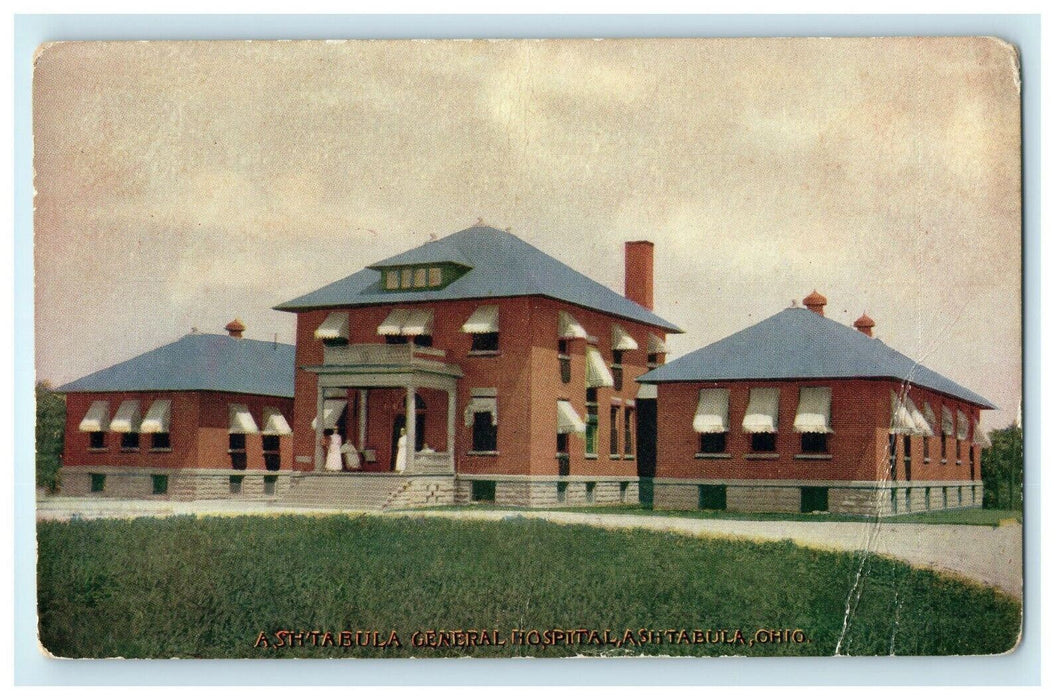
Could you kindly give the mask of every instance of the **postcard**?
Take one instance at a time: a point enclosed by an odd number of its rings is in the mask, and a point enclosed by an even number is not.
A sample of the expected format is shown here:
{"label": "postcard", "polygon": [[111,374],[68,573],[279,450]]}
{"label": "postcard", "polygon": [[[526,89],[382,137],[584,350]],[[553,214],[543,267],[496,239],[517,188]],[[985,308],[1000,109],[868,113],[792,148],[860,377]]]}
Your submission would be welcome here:
{"label": "postcard", "polygon": [[1023,599],[1021,55],[994,37],[890,38],[55,42],[38,48],[33,79],[38,628],[42,652],[57,658],[361,658],[643,656],[935,656],[1008,654],[1021,643]]}

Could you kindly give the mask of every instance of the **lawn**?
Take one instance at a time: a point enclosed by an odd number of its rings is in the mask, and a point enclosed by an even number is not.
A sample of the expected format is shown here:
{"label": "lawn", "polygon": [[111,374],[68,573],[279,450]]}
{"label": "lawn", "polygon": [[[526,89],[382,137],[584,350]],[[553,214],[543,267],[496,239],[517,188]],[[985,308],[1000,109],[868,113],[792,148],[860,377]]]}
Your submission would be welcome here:
{"label": "lawn", "polygon": [[80,521],[38,524],[40,634],[44,646],[57,656],[153,658],[331,657],[643,655],[833,655],[844,630],[841,654],[995,654],[1013,648],[1020,631],[1020,603],[1008,596],[877,557],[809,550],[789,543],[760,543],[696,538],[672,534],[557,525],[526,518],[490,523],[420,518],[281,516]]}

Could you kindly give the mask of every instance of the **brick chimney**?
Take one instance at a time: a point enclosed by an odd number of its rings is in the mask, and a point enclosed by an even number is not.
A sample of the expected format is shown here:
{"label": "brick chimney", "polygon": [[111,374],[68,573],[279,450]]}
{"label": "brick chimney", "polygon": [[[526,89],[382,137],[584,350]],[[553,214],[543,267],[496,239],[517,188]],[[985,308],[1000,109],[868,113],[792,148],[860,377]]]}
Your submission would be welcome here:
{"label": "brick chimney", "polygon": [[854,327],[865,335],[872,338],[873,336],[873,327],[875,326],[875,322],[864,312],[862,316],[854,322]]}
{"label": "brick chimney", "polygon": [[651,241],[626,241],[625,246],[625,297],[650,310],[653,310],[653,295],[654,245]]}
{"label": "brick chimney", "polygon": [[243,332],[246,330],[246,326],[237,318],[225,325],[225,329],[230,337],[239,339],[243,337]]}
{"label": "brick chimney", "polygon": [[827,303],[827,298],[816,291],[814,291],[803,299],[804,306],[809,310],[822,316],[824,316],[824,308]]}

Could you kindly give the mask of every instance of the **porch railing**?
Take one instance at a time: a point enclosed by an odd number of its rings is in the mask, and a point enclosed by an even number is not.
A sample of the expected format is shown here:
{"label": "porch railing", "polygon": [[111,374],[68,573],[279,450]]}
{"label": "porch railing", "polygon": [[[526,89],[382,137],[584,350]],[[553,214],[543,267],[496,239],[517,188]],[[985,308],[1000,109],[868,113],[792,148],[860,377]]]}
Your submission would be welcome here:
{"label": "porch railing", "polygon": [[355,344],[344,346],[324,346],[324,358],[325,365],[368,366],[429,366],[439,364],[445,360],[446,352],[440,349],[420,347],[412,344],[395,345],[385,344]]}

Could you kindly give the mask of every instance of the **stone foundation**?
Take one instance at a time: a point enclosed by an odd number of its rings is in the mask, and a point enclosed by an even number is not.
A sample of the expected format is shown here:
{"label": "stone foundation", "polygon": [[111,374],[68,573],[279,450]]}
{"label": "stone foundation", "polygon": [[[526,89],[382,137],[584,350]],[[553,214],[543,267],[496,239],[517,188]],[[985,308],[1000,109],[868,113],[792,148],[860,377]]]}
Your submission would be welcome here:
{"label": "stone foundation", "polygon": [[[458,475],[455,488],[455,504],[466,505],[473,503],[486,503],[501,507],[505,506],[543,508],[621,505],[639,503],[638,479],[634,477],[533,477],[494,475]],[[493,487],[493,498],[488,497]]]}
{"label": "stone foundation", "polygon": [[[694,510],[713,507],[712,499],[724,494],[725,510],[739,512],[792,513],[824,511],[834,513],[884,516],[940,510],[982,507],[983,487],[982,482],[890,482],[886,484],[871,482],[808,482],[782,481],[767,483],[760,481],[691,480],[658,478],[654,480],[654,509],[671,510]],[[825,508],[820,506],[825,492]]]}
{"label": "stone foundation", "polygon": [[[291,488],[292,471],[186,469],[171,469],[102,467],[63,467],[60,471],[60,485],[59,494],[64,496],[172,500],[234,499],[246,500],[266,500],[280,497]],[[268,477],[274,477],[272,484],[267,484]]]}

